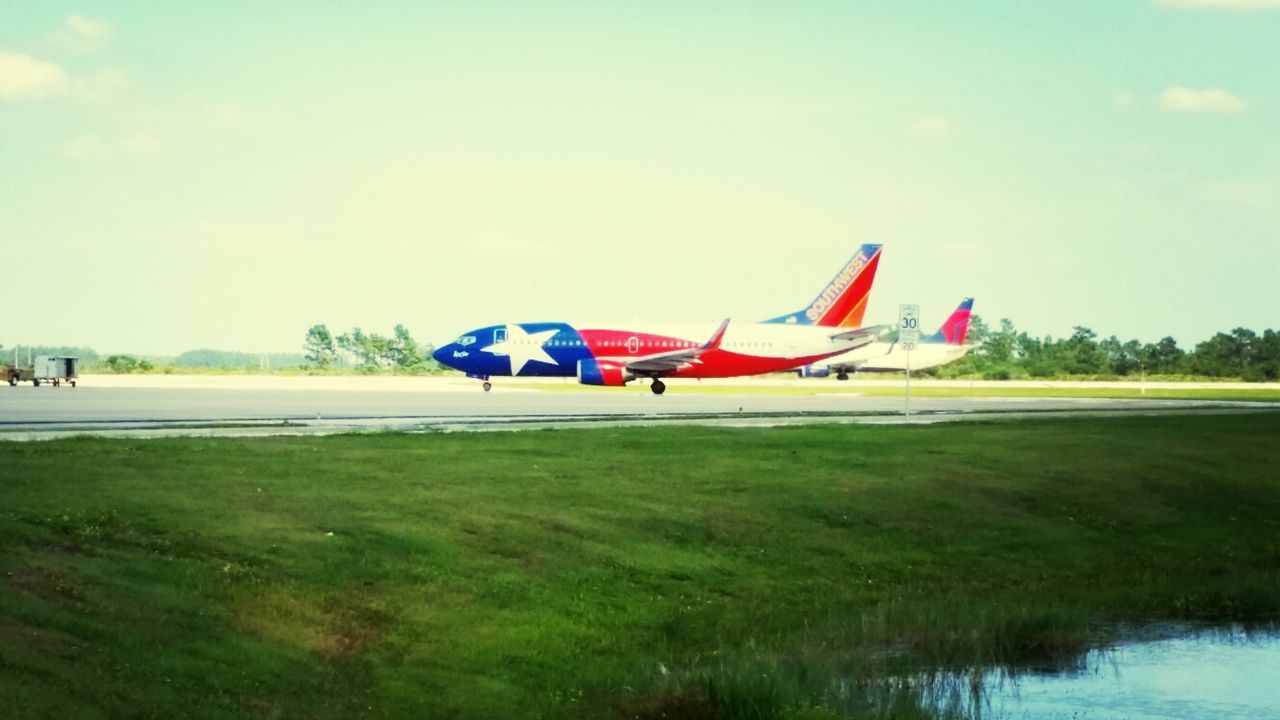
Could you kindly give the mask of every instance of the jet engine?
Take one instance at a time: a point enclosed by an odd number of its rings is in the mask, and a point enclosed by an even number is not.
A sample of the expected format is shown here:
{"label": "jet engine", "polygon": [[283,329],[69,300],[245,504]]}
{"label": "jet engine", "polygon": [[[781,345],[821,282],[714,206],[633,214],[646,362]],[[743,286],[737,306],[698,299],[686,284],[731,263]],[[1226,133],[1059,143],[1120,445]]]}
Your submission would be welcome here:
{"label": "jet engine", "polygon": [[828,366],[806,365],[797,369],[798,375],[803,378],[810,377],[822,378],[830,376],[830,369]]}
{"label": "jet engine", "polygon": [[624,364],[611,361],[600,361],[593,359],[579,360],[577,367],[577,377],[579,382],[585,385],[608,386],[622,386],[636,378],[635,374],[627,370]]}

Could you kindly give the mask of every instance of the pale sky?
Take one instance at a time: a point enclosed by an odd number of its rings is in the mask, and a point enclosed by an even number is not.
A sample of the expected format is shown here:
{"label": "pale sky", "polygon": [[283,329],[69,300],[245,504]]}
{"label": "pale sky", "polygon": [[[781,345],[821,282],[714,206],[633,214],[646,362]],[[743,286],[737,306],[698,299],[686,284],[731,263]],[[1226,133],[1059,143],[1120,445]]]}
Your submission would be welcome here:
{"label": "pale sky", "polygon": [[1031,333],[1065,335],[1074,325],[1149,342],[1171,334],[1185,346],[1232,327],[1280,328],[1280,0],[1115,0],[1040,2],[744,3],[98,2],[0,1],[0,344],[82,344],[104,352],[171,354],[194,348],[297,352],[310,325],[388,333],[402,322],[422,341],[442,341],[470,327],[497,322],[587,319],[678,321],[760,320],[805,306],[862,242],[886,246],[866,321],[891,323],[901,302],[919,303],[923,325],[933,327],[967,294],[990,322],[1006,315]]}

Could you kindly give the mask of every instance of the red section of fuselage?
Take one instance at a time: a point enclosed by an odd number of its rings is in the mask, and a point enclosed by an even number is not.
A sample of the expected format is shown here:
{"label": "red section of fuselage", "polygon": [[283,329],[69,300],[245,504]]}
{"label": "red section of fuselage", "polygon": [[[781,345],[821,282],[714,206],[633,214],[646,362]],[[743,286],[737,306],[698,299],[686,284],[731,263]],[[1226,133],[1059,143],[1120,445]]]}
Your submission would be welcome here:
{"label": "red section of fuselage", "polygon": [[793,358],[747,355],[721,349],[706,352],[699,357],[697,362],[668,374],[669,377],[686,378],[721,378],[753,375],[784,371],[824,360],[844,352],[844,349],[828,353]]}
{"label": "red section of fuselage", "polygon": [[[750,355],[719,348],[699,355],[696,360],[685,367],[661,375],[665,377],[690,378],[722,378],[778,372],[824,360],[847,350],[843,348],[827,353],[797,357],[785,357]],[[641,357],[702,347],[704,343],[687,339],[660,335],[599,329],[578,331],[594,357],[599,360],[607,359],[625,362]]]}

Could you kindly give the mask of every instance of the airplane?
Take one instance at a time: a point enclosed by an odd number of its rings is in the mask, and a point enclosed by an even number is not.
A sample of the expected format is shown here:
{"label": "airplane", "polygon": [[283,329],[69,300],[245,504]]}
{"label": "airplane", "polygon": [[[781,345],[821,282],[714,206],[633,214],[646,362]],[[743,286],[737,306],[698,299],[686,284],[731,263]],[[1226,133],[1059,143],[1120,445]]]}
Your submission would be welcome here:
{"label": "airplane", "polygon": [[870,343],[884,327],[862,328],[861,324],[883,246],[865,243],[808,306],[798,311],[757,323],[661,324],[537,322],[491,325],[471,330],[433,352],[434,360],[482,381],[484,391],[490,391],[492,377],[576,377],[582,385],[621,386],[639,378],[651,378],[650,390],[658,396],[665,392],[664,378],[723,378],[785,371],[824,360]]}
{"label": "airplane", "polygon": [[[807,365],[796,370],[801,377],[826,377],[835,372],[838,380],[848,380],[850,372],[884,372],[905,371],[907,363],[906,352],[898,342],[874,341],[862,347],[831,358],[824,362]],[[975,345],[964,344],[970,322],[973,298],[964,298],[955,310],[933,335],[922,337],[910,354],[910,366],[912,370],[920,370],[953,362],[968,353]]]}

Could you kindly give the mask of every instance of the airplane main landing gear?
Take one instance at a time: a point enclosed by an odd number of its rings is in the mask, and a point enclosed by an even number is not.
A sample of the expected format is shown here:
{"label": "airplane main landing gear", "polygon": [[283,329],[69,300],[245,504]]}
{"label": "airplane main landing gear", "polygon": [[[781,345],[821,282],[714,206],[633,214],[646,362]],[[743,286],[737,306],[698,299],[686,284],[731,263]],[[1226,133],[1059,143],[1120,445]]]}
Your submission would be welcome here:
{"label": "airplane main landing gear", "polygon": [[848,373],[844,371],[840,371],[837,375],[836,379],[839,381],[848,381],[849,377]]}
{"label": "airplane main landing gear", "polygon": [[652,382],[650,387],[653,394],[658,395],[662,395],[665,391],[666,387],[664,383],[660,380],[655,378]]}

